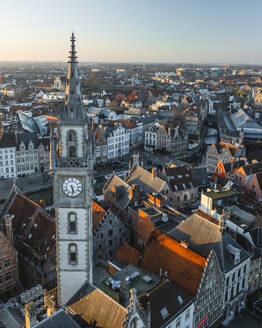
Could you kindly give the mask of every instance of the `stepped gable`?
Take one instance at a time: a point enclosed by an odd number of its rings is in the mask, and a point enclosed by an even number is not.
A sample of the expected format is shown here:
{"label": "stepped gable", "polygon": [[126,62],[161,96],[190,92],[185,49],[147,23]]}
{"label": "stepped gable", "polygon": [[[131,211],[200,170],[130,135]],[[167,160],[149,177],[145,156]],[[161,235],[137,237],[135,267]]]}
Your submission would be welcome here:
{"label": "stepped gable", "polygon": [[100,223],[106,214],[106,212],[99,204],[94,201],[92,201],[92,212],[93,228],[93,232]]}

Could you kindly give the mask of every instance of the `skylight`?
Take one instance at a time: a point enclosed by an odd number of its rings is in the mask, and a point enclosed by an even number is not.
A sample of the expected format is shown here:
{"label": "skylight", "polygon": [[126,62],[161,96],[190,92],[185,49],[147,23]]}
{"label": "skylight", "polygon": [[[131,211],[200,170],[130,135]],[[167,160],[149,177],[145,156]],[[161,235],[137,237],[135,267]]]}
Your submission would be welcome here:
{"label": "skylight", "polygon": [[163,319],[167,318],[169,314],[167,308],[165,307],[161,309],[160,312]]}

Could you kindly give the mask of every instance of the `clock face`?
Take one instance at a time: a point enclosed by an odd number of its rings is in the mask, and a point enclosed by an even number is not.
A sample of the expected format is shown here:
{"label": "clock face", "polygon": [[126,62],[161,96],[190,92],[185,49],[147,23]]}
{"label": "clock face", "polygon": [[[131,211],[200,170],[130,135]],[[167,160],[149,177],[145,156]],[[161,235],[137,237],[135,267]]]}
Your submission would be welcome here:
{"label": "clock face", "polygon": [[69,197],[75,197],[79,195],[81,193],[82,189],[82,184],[80,180],[72,177],[73,178],[68,178],[63,181],[62,185],[62,189],[65,194]]}

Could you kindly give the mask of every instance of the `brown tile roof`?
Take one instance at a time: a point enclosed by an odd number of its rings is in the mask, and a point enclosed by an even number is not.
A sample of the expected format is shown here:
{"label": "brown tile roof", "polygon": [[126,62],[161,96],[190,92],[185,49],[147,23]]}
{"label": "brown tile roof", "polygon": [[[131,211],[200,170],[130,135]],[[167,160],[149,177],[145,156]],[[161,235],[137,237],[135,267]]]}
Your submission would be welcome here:
{"label": "brown tile roof", "polygon": [[45,215],[41,213],[39,214],[38,214],[34,221],[34,223],[26,236],[27,242],[32,248],[36,250],[42,254],[51,254],[55,246],[55,233],[56,235],[55,226],[55,222]]}
{"label": "brown tile roof", "polygon": [[136,249],[129,245],[123,242],[118,250],[115,258],[122,263],[126,264],[130,264],[131,263],[137,265],[139,261],[140,257],[140,254]]}
{"label": "brown tile roof", "polygon": [[140,189],[141,187],[144,193],[158,192],[161,192],[166,183],[165,181],[156,176],[153,177],[151,173],[146,170],[142,167],[141,166],[137,166],[130,174],[126,182],[130,185],[135,184],[139,185]]}
{"label": "brown tile roof", "polygon": [[70,309],[76,314],[80,314],[85,321],[89,323],[95,319],[98,327],[111,328],[122,328],[128,314],[128,310],[114,300],[99,289],[95,289],[90,293],[79,300],[70,306]]}
{"label": "brown tile roof", "polygon": [[25,196],[21,194],[17,194],[9,210],[8,209],[8,214],[13,215],[14,215],[15,219],[13,222],[13,227],[15,231],[15,233],[21,235],[23,232],[26,226],[29,222],[36,210],[39,206],[38,204],[32,201]]}
{"label": "brown tile roof", "polygon": [[176,192],[177,191],[182,191],[187,189],[191,189],[195,187],[195,184],[192,176],[191,171],[188,167],[183,165],[183,166],[170,167],[165,169],[164,171],[169,180],[169,184],[171,187],[172,191]]}
{"label": "brown tile roof", "polygon": [[93,228],[93,232],[102,220],[105,215],[106,215],[106,211],[98,204],[94,201],[92,203],[92,212]]}
{"label": "brown tile roof", "polygon": [[118,120],[118,122],[122,124],[125,128],[130,129],[136,128],[136,123],[129,120]]}
{"label": "brown tile roof", "polygon": [[13,223],[14,237],[19,239],[22,237],[25,242],[33,249],[39,252],[39,254],[50,254],[53,250],[55,246],[55,221],[49,218],[42,208],[36,203],[29,199],[25,196],[19,193],[18,193],[15,198],[7,214],[14,215]]}
{"label": "brown tile roof", "polygon": [[52,82],[37,82],[35,85],[35,87],[40,88],[52,88],[53,86]]}
{"label": "brown tile roof", "polygon": [[163,274],[167,269],[168,273],[168,278],[193,297],[198,290],[200,281],[207,261],[208,260],[191,250],[183,246],[179,243],[165,234],[155,230],[152,235],[152,238],[147,245],[144,250],[143,258],[141,264],[146,270],[153,272],[159,275],[161,270]]}

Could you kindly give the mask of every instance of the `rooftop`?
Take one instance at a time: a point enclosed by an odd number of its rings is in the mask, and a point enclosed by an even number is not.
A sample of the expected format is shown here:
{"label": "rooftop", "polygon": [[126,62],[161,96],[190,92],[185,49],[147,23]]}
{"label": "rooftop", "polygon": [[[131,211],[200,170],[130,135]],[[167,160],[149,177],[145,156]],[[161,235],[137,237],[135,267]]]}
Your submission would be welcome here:
{"label": "rooftop", "polygon": [[203,193],[207,196],[214,199],[219,198],[227,197],[237,195],[238,193],[230,189],[229,190],[225,190],[221,191],[211,190]]}
{"label": "rooftop", "polygon": [[119,302],[119,289],[122,282],[129,284],[130,288],[135,288],[138,296],[146,293],[153,288],[157,286],[160,282],[160,278],[156,275],[154,273],[150,273],[146,271],[142,268],[132,264],[128,265],[121,270],[108,278],[99,285],[99,288],[108,295],[118,302]]}

